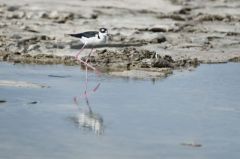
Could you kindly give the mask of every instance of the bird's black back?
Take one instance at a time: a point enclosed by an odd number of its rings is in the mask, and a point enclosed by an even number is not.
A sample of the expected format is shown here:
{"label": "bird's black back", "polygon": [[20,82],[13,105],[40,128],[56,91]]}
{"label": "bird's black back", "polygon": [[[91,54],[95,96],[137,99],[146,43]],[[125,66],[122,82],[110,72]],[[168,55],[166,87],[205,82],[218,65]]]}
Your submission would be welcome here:
{"label": "bird's black back", "polygon": [[74,34],[68,34],[71,36],[79,38],[86,37],[87,38],[94,37],[97,36],[95,35],[99,33],[96,31],[89,31],[87,32],[80,33]]}

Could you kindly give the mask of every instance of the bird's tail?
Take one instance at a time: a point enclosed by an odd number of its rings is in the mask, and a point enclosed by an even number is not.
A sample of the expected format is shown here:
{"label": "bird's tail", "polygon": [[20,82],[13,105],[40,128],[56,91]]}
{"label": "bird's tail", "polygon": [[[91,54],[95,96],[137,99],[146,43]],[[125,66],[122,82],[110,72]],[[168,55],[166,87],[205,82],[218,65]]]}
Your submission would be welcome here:
{"label": "bird's tail", "polygon": [[64,37],[68,37],[73,36],[73,34],[64,34]]}
{"label": "bird's tail", "polygon": [[68,36],[69,38],[69,36],[79,38],[83,37],[82,36],[82,34],[80,33],[76,34],[64,34],[64,36]]}

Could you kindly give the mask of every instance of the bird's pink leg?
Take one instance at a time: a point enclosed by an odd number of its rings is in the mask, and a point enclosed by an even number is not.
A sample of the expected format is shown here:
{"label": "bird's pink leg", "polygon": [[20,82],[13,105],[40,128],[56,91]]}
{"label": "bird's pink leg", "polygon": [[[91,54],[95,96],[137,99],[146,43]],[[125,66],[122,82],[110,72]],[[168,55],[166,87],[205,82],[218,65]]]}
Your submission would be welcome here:
{"label": "bird's pink leg", "polygon": [[75,57],[77,60],[80,54],[84,49],[87,44],[88,43],[85,43],[76,55]]}
{"label": "bird's pink leg", "polygon": [[[100,72],[94,67],[86,62],[88,60],[83,61],[81,58],[79,58],[80,53],[82,52],[87,44],[86,42],[77,54],[76,54],[75,58],[79,61],[81,62],[79,63],[83,63],[85,66],[90,68],[95,71],[97,75],[100,75]],[[90,53],[90,54],[89,54],[87,59],[89,58],[92,52],[93,48]]]}
{"label": "bird's pink leg", "polygon": [[[88,77],[88,67],[85,67],[85,94],[87,91]],[[85,63],[88,63],[89,57],[90,57],[93,50],[92,48],[91,51],[87,57],[85,61]]]}
{"label": "bird's pink leg", "polygon": [[[79,59],[79,55],[82,51],[86,45],[85,43],[84,45],[81,49],[76,56],[77,60],[78,60],[85,65],[85,90],[83,94],[78,97],[84,98],[86,102],[90,112],[91,110],[88,99],[88,95],[93,93],[97,91],[97,90],[100,86],[100,83],[98,83],[96,87],[95,87],[90,91],[88,93],[88,86],[87,88],[88,82],[88,67],[94,70],[97,74],[98,75],[100,75],[100,72],[94,67],[88,63],[89,57],[91,56],[93,49],[91,51],[87,57],[85,61],[83,61],[80,57]],[[74,97],[74,103],[77,105],[79,105],[78,100],[78,98],[76,97]]]}
{"label": "bird's pink leg", "polygon": [[[84,97],[89,111],[91,114],[92,110],[91,107],[89,103],[87,91],[88,89],[87,84],[88,86],[88,67],[85,67],[85,72],[86,70],[85,75],[85,88]],[[87,57],[85,61],[87,63],[88,63],[89,57],[90,57],[93,50],[92,48],[91,51]]]}

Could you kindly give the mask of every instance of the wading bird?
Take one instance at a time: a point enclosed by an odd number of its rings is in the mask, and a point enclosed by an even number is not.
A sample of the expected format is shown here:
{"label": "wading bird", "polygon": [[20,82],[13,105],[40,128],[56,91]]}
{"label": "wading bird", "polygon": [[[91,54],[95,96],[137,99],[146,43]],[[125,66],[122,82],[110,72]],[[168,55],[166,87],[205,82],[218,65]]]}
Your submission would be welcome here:
{"label": "wading bird", "polygon": [[[108,30],[105,28],[100,28],[99,31],[90,31],[74,34],[67,34],[73,37],[80,38],[80,40],[83,44],[83,45],[79,52],[75,56],[77,60],[81,63],[85,65],[85,89],[84,94],[86,101],[87,99],[87,95],[90,94],[86,91],[88,91],[87,84],[88,86],[88,68],[90,68],[96,72],[97,73],[99,73],[96,68],[92,66],[92,65],[88,63],[89,57],[91,56],[93,49],[94,46],[104,44],[107,42],[108,38]],[[82,60],[79,56],[86,46],[91,47],[92,47],[90,52],[87,57],[85,61]],[[99,82],[95,88],[89,93],[94,92],[99,88],[100,84]],[[77,101],[77,99],[75,96],[74,101]]]}

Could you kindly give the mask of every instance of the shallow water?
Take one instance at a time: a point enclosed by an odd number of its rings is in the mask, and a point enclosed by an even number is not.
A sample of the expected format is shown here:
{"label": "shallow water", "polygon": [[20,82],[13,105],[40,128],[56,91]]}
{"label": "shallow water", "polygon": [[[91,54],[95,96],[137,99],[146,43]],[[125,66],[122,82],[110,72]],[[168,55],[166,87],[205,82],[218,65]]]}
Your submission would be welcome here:
{"label": "shallow water", "polygon": [[[97,77],[90,73],[90,84],[93,88],[98,82],[102,83],[100,89],[89,97],[90,104],[94,112],[103,118],[104,133],[100,135],[95,134],[91,129],[81,127],[72,120],[78,115],[79,111],[73,101],[73,97],[83,91],[84,72],[80,71],[78,67],[73,67],[58,65],[52,66],[16,65],[0,63],[0,80],[18,80],[49,85],[51,88],[28,88],[0,87],[0,99],[8,101],[0,104],[0,158],[9,159],[66,159],[84,158],[93,159],[98,158],[113,159],[130,159],[134,158],[143,159],[149,158],[154,159],[165,158],[190,159],[194,158],[221,159],[229,158],[236,159],[240,157],[240,129],[239,125],[240,121],[240,64],[235,63],[211,65],[202,65],[192,72],[176,72],[171,77],[154,82],[147,80],[131,80],[119,78],[111,78],[107,76]],[[192,143],[201,144],[201,147],[182,146],[183,143]],[[86,108],[85,101],[80,101],[81,107]],[[35,100],[37,104],[29,104]]]}

